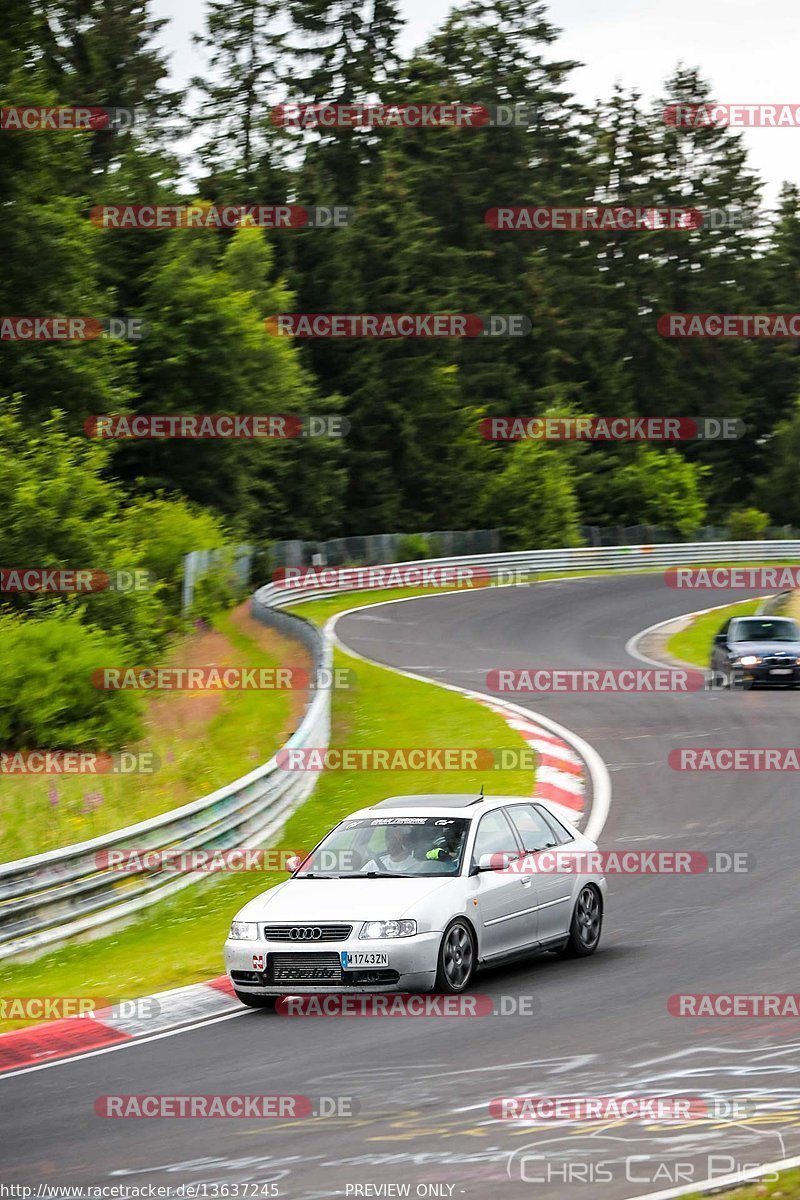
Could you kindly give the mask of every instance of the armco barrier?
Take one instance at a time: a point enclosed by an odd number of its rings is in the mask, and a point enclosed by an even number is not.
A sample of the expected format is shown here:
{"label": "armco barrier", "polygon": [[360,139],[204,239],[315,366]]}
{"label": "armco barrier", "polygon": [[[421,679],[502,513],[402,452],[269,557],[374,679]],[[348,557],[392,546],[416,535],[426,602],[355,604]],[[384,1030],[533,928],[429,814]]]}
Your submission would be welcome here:
{"label": "armco barrier", "polygon": [[[41,949],[128,917],[144,907],[205,877],[203,873],[177,874],[168,870],[150,870],[132,874],[98,868],[99,852],[122,846],[154,851],[220,850],[259,845],[277,835],[288,817],[314,789],[316,773],[282,771],[274,757],[255,771],[207,796],[162,815],[97,838],[35,856],[0,865],[0,959]],[[331,644],[315,626],[299,618],[270,610],[253,597],[252,612],[260,620],[301,641],[309,649],[316,668],[324,670],[332,666]],[[296,731],[285,745],[292,747],[328,745],[330,730],[330,689],[314,691]]]}
{"label": "armco barrier", "polygon": [[[568,573],[590,570],[625,570],[729,562],[778,562],[800,560],[800,540],[771,541],[709,542],[540,550],[444,558],[350,569],[354,573],[359,570],[387,576],[393,571],[408,573],[415,569],[480,568],[494,583],[513,583],[520,575],[533,576],[541,573],[558,572]],[[323,568],[297,568],[302,574],[298,583],[274,583],[259,589],[256,595],[264,606],[281,608],[313,599],[321,599],[352,590],[360,590],[360,585],[337,582],[332,586],[325,587],[326,574],[333,578],[349,568]],[[301,582],[315,571],[324,572],[320,582]]]}
{"label": "armco barrier", "polygon": [[[121,845],[153,850],[219,850],[262,844],[277,835],[289,814],[310,794],[316,781],[316,773],[281,771],[274,757],[260,768],[210,795],[158,817],[89,841],[0,866],[0,959],[47,947],[118,921],[205,876],[200,873],[178,875],[166,870],[124,874],[97,868],[97,853]],[[420,563],[391,564],[395,568],[481,567],[495,583],[513,582],[522,574],[592,570],[624,570],[720,562],[762,562],[800,560],[800,540],[785,540],[546,550],[430,560]],[[279,610],[290,605],[353,589],[335,584],[326,589],[311,585],[300,588],[272,584],[259,589],[252,602],[255,617],[300,640],[309,649],[317,667],[332,668],[332,650],[328,639],[308,622]],[[330,733],[330,690],[316,690],[288,746],[327,746]]]}

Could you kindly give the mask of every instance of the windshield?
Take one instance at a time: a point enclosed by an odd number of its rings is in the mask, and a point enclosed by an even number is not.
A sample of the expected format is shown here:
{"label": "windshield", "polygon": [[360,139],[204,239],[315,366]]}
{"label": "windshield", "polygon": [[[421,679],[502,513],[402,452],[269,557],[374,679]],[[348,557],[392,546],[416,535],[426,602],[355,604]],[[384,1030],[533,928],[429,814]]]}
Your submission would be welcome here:
{"label": "windshield", "polygon": [[737,619],[733,632],[735,641],[774,641],[791,642],[800,641],[800,631],[793,621],[785,619],[755,619]]}
{"label": "windshield", "polygon": [[346,820],[332,831],[301,865],[294,877],[358,878],[456,875],[460,869],[469,821],[464,818],[421,816],[383,816]]}

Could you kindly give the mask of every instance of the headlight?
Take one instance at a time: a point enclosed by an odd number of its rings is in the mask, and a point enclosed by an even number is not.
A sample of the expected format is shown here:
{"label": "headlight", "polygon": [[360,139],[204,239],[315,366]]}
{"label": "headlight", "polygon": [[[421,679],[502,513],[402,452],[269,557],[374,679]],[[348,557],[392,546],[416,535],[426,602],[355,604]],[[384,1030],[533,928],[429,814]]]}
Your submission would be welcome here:
{"label": "headlight", "polygon": [[229,937],[234,940],[257,940],[258,936],[258,927],[256,923],[252,922],[246,922],[234,920],[231,925],[230,930]]}
{"label": "headlight", "polygon": [[374,921],[364,923],[359,935],[360,939],[375,939],[405,937],[415,935],[417,931],[416,921],[410,920],[393,921]]}
{"label": "headlight", "polygon": [[741,665],[748,667],[755,666],[761,661],[759,656],[753,655],[745,655],[740,659]]}

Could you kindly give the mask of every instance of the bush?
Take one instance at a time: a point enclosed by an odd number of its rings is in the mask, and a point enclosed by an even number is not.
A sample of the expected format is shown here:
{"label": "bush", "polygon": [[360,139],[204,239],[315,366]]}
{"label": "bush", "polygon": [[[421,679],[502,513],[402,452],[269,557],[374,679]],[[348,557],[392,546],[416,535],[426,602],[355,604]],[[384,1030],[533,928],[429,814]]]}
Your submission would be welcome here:
{"label": "bush", "polygon": [[[192,602],[188,614],[189,618],[194,621],[201,620],[212,624],[215,614],[231,607],[242,595],[243,590],[236,580],[231,561],[214,564],[197,579],[194,588]],[[230,559],[232,555],[225,555]]]}
{"label": "bush", "polygon": [[398,540],[396,553],[398,562],[415,561],[431,557],[432,551],[429,539],[421,534],[408,534],[401,536]]}
{"label": "bush", "polygon": [[137,499],[123,513],[119,530],[119,538],[122,545],[130,548],[131,561],[150,570],[157,581],[164,583],[163,601],[174,615],[180,615],[184,557],[191,551],[221,549],[227,545],[226,531],[220,521],[212,514],[197,508],[180,497]]}
{"label": "bush", "polygon": [[93,687],[92,673],[103,667],[124,667],[132,665],[126,644],[102,631],[86,627],[78,616],[59,616],[41,619],[0,618],[0,747],[9,750],[49,749],[115,750],[142,736],[140,694],[129,691],[104,691]]}
{"label": "bush", "polygon": [[768,514],[756,508],[752,507],[747,509],[731,511],[727,520],[730,541],[738,541],[758,540],[764,537],[769,520]]}
{"label": "bush", "polygon": [[571,448],[554,448],[534,440],[517,442],[508,454],[503,469],[494,476],[486,489],[482,517],[487,527],[498,527],[503,531],[504,544],[510,549],[539,549],[580,546],[579,513]]}

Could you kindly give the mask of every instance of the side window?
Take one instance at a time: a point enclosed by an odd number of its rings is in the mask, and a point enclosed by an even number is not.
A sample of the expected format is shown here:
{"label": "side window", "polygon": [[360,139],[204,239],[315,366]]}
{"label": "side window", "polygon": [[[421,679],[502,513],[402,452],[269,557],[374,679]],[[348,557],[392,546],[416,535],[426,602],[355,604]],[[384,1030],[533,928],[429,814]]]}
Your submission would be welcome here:
{"label": "side window", "polygon": [[538,809],[532,804],[520,804],[511,806],[506,810],[519,834],[526,852],[531,853],[540,851],[558,844],[558,840],[553,830]]}
{"label": "side window", "polygon": [[498,809],[486,813],[480,820],[473,849],[472,859],[473,865],[477,864],[481,856],[485,854],[510,854],[519,855],[519,848],[511,826],[502,809]]}
{"label": "side window", "polygon": [[536,810],[550,826],[553,830],[559,845],[569,842],[574,840],[574,835],[551,813],[540,806],[536,805]]}
{"label": "side window", "polygon": [[731,620],[729,617],[723,624],[718,631],[718,635],[721,639],[727,635],[730,629],[731,624]]}

